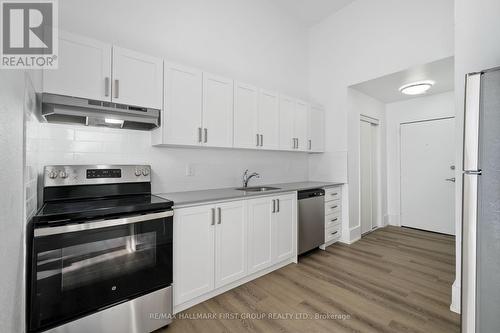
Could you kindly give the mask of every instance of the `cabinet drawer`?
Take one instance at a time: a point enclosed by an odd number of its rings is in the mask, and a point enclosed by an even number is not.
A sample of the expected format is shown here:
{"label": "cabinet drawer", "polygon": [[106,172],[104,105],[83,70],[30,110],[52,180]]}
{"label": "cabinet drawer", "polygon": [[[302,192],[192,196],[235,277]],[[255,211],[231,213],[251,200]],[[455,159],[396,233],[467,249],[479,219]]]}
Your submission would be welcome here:
{"label": "cabinet drawer", "polygon": [[341,224],[338,224],[325,230],[325,243],[328,243],[340,239],[341,233]]}
{"label": "cabinet drawer", "polygon": [[331,228],[332,227],[336,225],[341,223],[341,212],[339,211],[336,212],[325,216],[325,229]]}
{"label": "cabinet drawer", "polygon": [[335,200],[333,201],[325,202],[325,215],[329,215],[331,214],[340,212],[341,208],[341,204],[340,200]]}
{"label": "cabinet drawer", "polygon": [[340,200],[341,198],[341,188],[339,187],[332,187],[334,188],[329,188],[325,189],[325,202],[327,202],[335,200]]}

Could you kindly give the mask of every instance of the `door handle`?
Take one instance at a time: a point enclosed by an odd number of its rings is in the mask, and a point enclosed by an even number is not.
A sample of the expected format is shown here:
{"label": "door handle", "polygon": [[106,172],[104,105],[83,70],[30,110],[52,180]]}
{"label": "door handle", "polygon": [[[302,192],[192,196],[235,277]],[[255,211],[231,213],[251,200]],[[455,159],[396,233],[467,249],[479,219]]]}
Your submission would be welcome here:
{"label": "door handle", "polygon": [[262,148],[263,144],[263,136],[261,133],[260,138],[260,145]]}
{"label": "door handle", "polygon": [[198,140],[200,144],[202,141],[202,128],[200,127],[198,127]]}
{"label": "door handle", "polygon": [[221,224],[222,219],[221,216],[221,208],[219,207],[217,208],[218,212],[218,224]]}
{"label": "door handle", "polygon": [[312,148],[312,140],[311,139],[307,140],[309,141],[309,148],[307,149],[311,150]]}
{"label": "door handle", "polygon": [[455,183],[456,182],[456,178],[454,177],[450,178],[445,179],[445,181],[449,181]]}
{"label": "door handle", "polygon": [[204,139],[204,143],[207,143],[208,139],[208,129],[206,128],[204,128],[204,134],[205,138]]}
{"label": "door handle", "polygon": [[119,98],[119,81],[120,80],[116,79],[114,81],[114,98]]}
{"label": "door handle", "polygon": [[277,212],[280,212],[280,199],[276,199],[277,203]]}
{"label": "door handle", "polygon": [[110,79],[109,77],[105,77],[105,97],[109,97],[110,91]]}
{"label": "door handle", "polygon": [[260,138],[259,134],[256,134],[257,144],[256,145],[257,147],[260,146],[260,142],[259,138]]}
{"label": "door handle", "polygon": [[296,148],[299,149],[299,138],[296,139],[297,144]]}
{"label": "door handle", "polygon": [[335,218],[330,221],[333,222],[334,222],[338,220],[338,218]]}
{"label": "door handle", "polygon": [[212,213],[212,218],[211,225],[215,225],[215,208],[213,208],[211,209]]}
{"label": "door handle", "polygon": [[331,209],[334,209],[338,207],[338,205],[334,205],[336,206],[332,206]]}
{"label": "door handle", "polygon": [[273,206],[272,213],[275,213],[276,211],[276,200],[273,199],[272,202],[273,202]]}

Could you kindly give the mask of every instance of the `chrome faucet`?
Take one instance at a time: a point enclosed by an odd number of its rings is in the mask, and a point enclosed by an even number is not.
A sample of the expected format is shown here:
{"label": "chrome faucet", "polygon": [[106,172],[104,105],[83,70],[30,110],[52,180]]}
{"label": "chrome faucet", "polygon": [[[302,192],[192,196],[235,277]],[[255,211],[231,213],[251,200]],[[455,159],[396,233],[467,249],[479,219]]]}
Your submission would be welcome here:
{"label": "chrome faucet", "polygon": [[248,187],[248,183],[250,179],[254,177],[256,178],[260,178],[260,175],[258,173],[254,172],[249,175],[248,173],[249,171],[247,168],[244,173],[242,178],[243,186],[244,188]]}

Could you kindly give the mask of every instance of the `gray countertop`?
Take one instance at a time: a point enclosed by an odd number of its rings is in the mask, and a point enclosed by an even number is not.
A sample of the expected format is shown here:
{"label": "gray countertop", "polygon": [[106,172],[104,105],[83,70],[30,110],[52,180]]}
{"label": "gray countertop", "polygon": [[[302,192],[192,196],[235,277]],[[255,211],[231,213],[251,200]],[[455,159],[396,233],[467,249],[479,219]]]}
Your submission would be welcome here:
{"label": "gray countertop", "polygon": [[191,191],[164,193],[160,193],[156,195],[174,202],[174,207],[189,206],[204,203],[221,201],[234,199],[238,199],[273,194],[318,188],[337,186],[343,183],[321,182],[296,182],[292,183],[270,184],[262,185],[280,188],[277,190],[271,190],[263,192],[249,192],[237,190],[233,187]]}

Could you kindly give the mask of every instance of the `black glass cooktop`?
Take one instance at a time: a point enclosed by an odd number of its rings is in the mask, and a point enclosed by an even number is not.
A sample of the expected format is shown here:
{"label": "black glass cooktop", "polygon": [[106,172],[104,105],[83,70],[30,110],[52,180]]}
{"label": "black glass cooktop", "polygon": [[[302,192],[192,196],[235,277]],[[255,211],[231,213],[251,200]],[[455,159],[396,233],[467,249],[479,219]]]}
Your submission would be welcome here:
{"label": "black glass cooktop", "polygon": [[161,210],[165,209],[169,209],[173,206],[173,202],[153,195],[130,195],[107,198],[78,200],[46,202],[37,213],[34,219],[34,223],[49,223],[66,222],[70,220],[93,219],[113,215]]}

